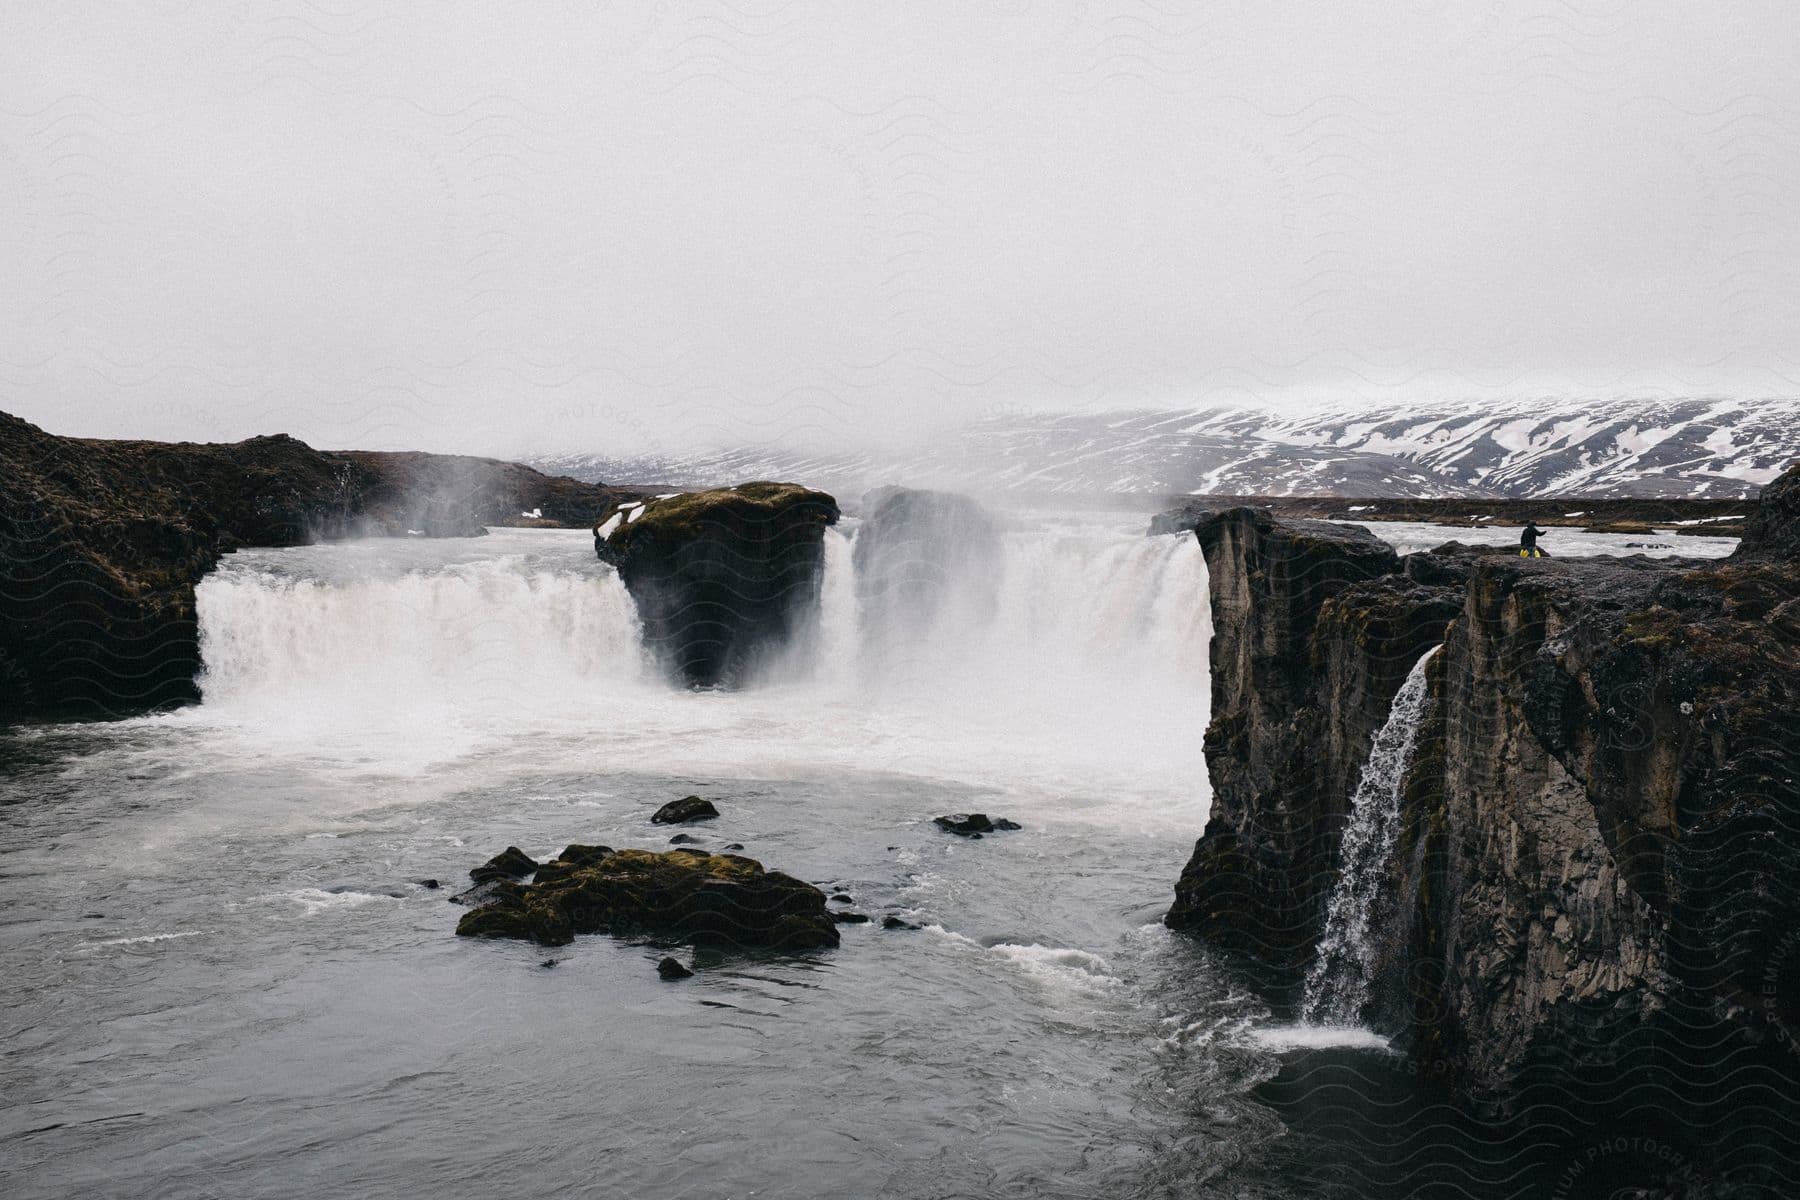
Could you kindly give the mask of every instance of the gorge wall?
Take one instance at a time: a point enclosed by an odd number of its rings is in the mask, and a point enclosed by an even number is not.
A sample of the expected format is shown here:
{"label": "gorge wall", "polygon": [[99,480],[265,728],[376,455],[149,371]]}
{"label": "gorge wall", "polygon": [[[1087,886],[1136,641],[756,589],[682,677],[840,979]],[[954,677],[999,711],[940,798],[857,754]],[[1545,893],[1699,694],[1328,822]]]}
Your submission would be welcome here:
{"label": "gorge wall", "polygon": [[480,458],[410,453],[319,451],[282,434],[225,445],[60,438],[0,412],[0,720],[37,716],[114,716],[195,700],[199,662],[193,586],[224,552],[243,546],[287,546],[335,538],[370,535],[473,536],[490,524],[587,525],[633,491],[551,477],[518,465]]}
{"label": "gorge wall", "polygon": [[1421,1071],[1495,1103],[1497,1112],[1583,1112],[1630,1130],[1681,1113],[1674,1133],[1741,1167],[1792,1131],[1800,1073],[1800,743],[1791,714],[1800,713],[1800,467],[1769,486],[1740,550],[1730,561],[1528,559],[1458,547],[1398,559],[1358,528],[1279,518],[1248,508],[1188,514],[1208,560],[1215,613],[1213,719],[1206,741],[1215,804],[1166,922],[1247,957],[1279,1001],[1292,1002],[1321,932],[1349,796],[1409,667],[1438,642],[1417,748],[1403,786],[1401,838],[1388,869],[1371,1023],[1394,1036]]}

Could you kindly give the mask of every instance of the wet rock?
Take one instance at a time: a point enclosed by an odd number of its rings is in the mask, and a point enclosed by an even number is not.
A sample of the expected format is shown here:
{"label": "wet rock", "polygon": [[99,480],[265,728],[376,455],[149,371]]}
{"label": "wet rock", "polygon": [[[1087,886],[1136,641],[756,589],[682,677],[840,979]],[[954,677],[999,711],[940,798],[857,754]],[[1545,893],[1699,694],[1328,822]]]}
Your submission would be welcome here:
{"label": "wet rock", "polygon": [[562,960],[558,958],[552,957],[544,960],[538,965],[542,968],[547,969],[553,968],[559,964]]}
{"label": "wet rock", "polygon": [[[1206,834],[1177,885],[1167,923],[1291,972],[1309,963],[1326,890],[1335,877],[1337,836],[1372,739],[1413,663],[1436,643],[1460,608],[1457,582],[1474,569],[1447,546],[1428,556],[1419,578],[1410,578],[1393,550],[1360,526],[1277,518],[1259,509],[1233,508],[1208,516],[1195,530],[1208,564],[1215,634],[1212,646],[1213,720],[1204,737],[1214,796]],[[1284,803],[1284,796],[1306,796],[1307,803]]]}
{"label": "wet rock", "polygon": [[441,886],[440,881],[434,878],[429,878],[419,881],[421,887],[431,890],[436,890]]}
{"label": "wet rock", "polygon": [[712,802],[691,794],[679,800],[669,802],[658,809],[651,819],[654,824],[682,824],[719,817],[719,812]]}
{"label": "wet rock", "polygon": [[882,922],[883,929],[890,930],[919,930],[921,926],[907,921],[897,916],[889,915]]}
{"label": "wet rock", "polygon": [[[1800,919],[1800,749],[1791,718],[1800,708],[1800,628],[1785,618],[1800,589],[1800,567],[1784,547],[1800,544],[1800,467],[1770,486],[1745,544],[1731,560],[1528,559],[1449,547],[1391,562],[1372,548],[1264,514],[1228,511],[1199,524],[1214,612],[1212,723],[1204,741],[1214,803],[1166,922],[1257,961],[1260,976],[1282,1000],[1298,998],[1336,875],[1349,798],[1403,676],[1438,642],[1402,804],[1384,911],[1372,929],[1372,1023],[1395,1029],[1421,1071],[1487,1097],[1539,1098],[1619,1133],[1643,1133],[1642,1116],[1680,1094],[1684,1129],[1707,1148],[1741,1136],[1744,1102],[1771,1128],[1796,1129],[1791,1110],[1748,1097],[1747,1072],[1772,1096],[1800,1085],[1800,1059],[1767,998],[1771,966],[1791,953]],[[1691,1053],[1694,1046],[1744,1047],[1744,1055]]]}
{"label": "wet rock", "polygon": [[725,851],[743,851],[745,848],[742,844],[733,842],[721,848]]}
{"label": "wet rock", "polygon": [[823,573],[825,528],[839,520],[839,506],[831,496],[793,484],[758,482],[622,506],[596,528],[596,552],[616,568],[637,605],[646,644],[678,681],[694,687],[733,686],[788,645],[796,631],[817,612]]}
{"label": "wet rock", "polygon": [[942,815],[933,819],[933,823],[945,831],[967,837],[979,837],[984,834],[999,831],[1020,830],[1022,826],[1005,818],[993,819],[982,813]]}
{"label": "wet rock", "polygon": [[539,866],[534,877],[534,884],[546,884],[565,877],[582,867],[597,863],[613,853],[612,848],[602,845],[571,844],[552,860]]}
{"label": "wet rock", "polygon": [[853,899],[851,895],[841,892],[831,894],[829,898],[832,902],[847,903],[853,903]]}
{"label": "wet rock", "polygon": [[831,920],[839,924],[854,924],[867,923],[870,919],[867,915],[855,912],[839,910],[830,913]]}
{"label": "wet rock", "polygon": [[657,963],[657,970],[660,977],[666,981],[675,981],[692,977],[694,972],[672,957],[664,957]]}
{"label": "wet rock", "polygon": [[885,631],[883,637],[866,645],[865,652],[875,655],[877,671],[888,656],[906,656],[919,641],[930,637],[941,616],[954,612],[956,621],[984,621],[992,612],[997,598],[1000,526],[996,518],[972,498],[954,493],[887,486],[864,495],[864,517],[854,542],[853,561],[859,611],[867,628]]}
{"label": "wet rock", "polygon": [[698,843],[703,840],[691,834],[682,833],[673,836],[669,840],[669,845],[681,845]]}
{"label": "wet rock", "polygon": [[517,847],[508,847],[505,851],[495,856],[482,865],[470,870],[470,878],[478,884],[504,878],[521,878],[537,870],[539,865]]}
{"label": "wet rock", "polygon": [[1791,561],[1800,555],[1800,462],[1763,488],[1755,513],[1747,523],[1737,555],[1743,557],[1757,556],[1784,557]]}
{"label": "wet rock", "polygon": [[458,935],[523,938],[547,945],[565,945],[579,932],[651,937],[695,945],[796,951],[837,946],[838,936],[821,890],[742,856],[681,848],[662,853],[633,849],[614,851],[596,861],[576,866],[530,885],[503,883],[493,901],[464,915],[458,926]]}

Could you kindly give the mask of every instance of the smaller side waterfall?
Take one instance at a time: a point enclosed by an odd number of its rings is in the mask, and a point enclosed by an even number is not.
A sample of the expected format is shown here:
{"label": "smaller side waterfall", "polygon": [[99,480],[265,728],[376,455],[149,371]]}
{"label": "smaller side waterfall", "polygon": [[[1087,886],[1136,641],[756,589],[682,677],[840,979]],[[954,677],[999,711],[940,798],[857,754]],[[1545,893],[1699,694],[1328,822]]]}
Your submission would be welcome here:
{"label": "smaller side waterfall", "polygon": [[1326,927],[1305,984],[1302,1017],[1306,1023],[1345,1026],[1358,1024],[1371,991],[1375,945],[1371,932],[1382,905],[1384,880],[1399,831],[1400,791],[1412,755],[1426,699],[1426,668],[1439,648],[1433,648],[1416,663],[1394,700],[1388,719],[1377,734],[1351,802],[1350,816],[1341,843],[1341,873],[1329,902]]}

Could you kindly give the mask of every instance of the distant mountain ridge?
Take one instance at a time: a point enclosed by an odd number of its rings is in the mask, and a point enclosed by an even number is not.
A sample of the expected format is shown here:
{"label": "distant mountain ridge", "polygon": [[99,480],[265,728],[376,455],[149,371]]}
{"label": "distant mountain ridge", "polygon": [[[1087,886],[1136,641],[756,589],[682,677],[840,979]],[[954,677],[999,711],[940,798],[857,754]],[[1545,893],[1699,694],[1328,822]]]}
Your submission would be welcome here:
{"label": "distant mountain ridge", "polygon": [[1737,497],[1753,495],[1800,455],[1800,399],[1696,399],[1358,405],[1293,412],[1222,406],[1177,411],[1015,412],[985,416],[922,445],[891,453],[816,454],[763,446],[668,457],[613,458],[572,452],[527,459],[541,470],[587,479],[690,487],[765,479],[794,480],[850,496],[883,483],[1042,494],[1120,493],[1513,498],[1584,494],[1641,497]]}

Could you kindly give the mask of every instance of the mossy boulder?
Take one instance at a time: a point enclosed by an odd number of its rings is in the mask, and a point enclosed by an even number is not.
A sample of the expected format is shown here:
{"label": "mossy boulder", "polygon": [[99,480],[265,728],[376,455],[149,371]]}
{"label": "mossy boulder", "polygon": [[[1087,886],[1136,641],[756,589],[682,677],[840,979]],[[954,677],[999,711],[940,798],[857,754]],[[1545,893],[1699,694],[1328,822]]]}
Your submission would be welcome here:
{"label": "mossy boulder", "polygon": [[482,865],[471,870],[470,877],[475,883],[484,883],[501,878],[521,878],[530,874],[538,868],[538,864],[517,847],[509,847]]}
{"label": "mossy boulder", "polygon": [[533,884],[499,883],[491,902],[464,915],[457,927],[458,935],[519,938],[545,945],[566,945],[578,933],[605,933],[719,947],[803,951],[837,946],[840,939],[821,890],[783,873],[765,870],[760,862],[735,854],[713,854],[686,848],[662,853],[635,849],[600,852],[606,848],[573,846],[539,871]]}
{"label": "mossy boulder", "polygon": [[595,527],[597,556],[615,567],[636,601],[646,643],[678,681],[697,687],[732,685],[754,673],[758,665],[784,649],[818,609],[823,572],[825,528],[839,520],[839,507],[832,496],[791,483],[760,482],[620,505]]}

